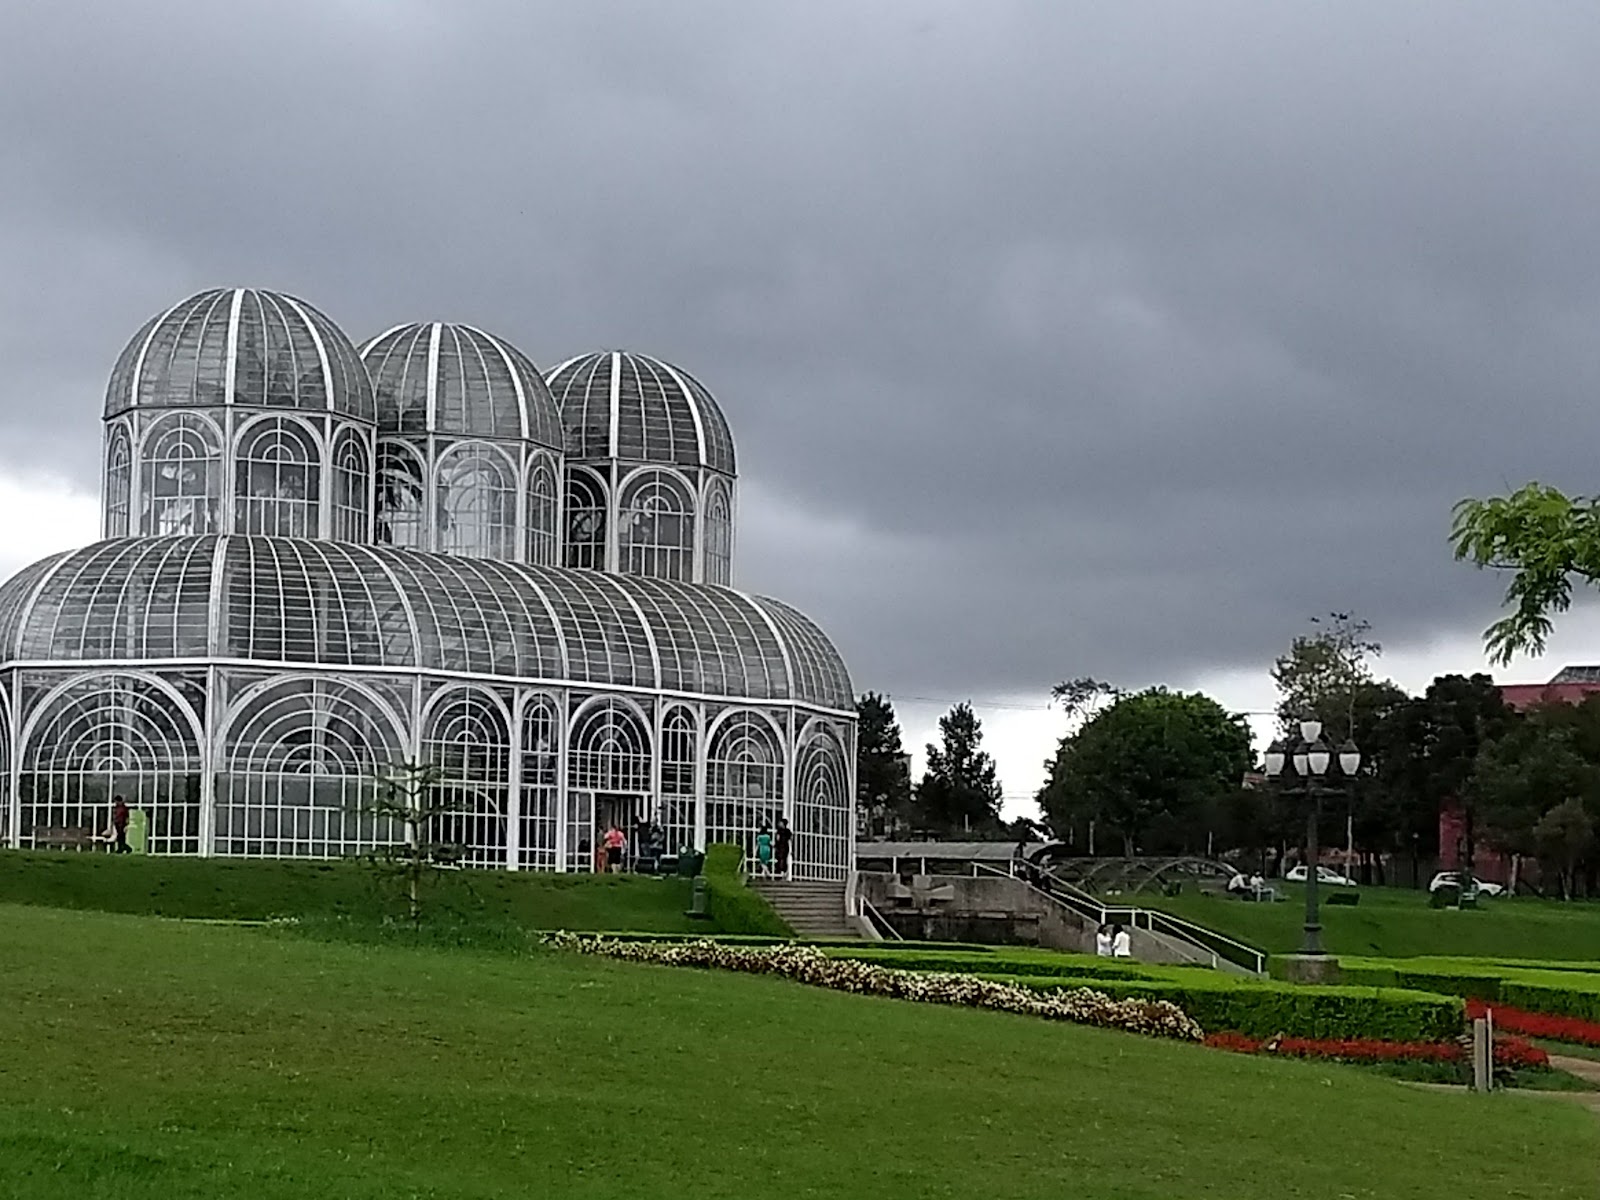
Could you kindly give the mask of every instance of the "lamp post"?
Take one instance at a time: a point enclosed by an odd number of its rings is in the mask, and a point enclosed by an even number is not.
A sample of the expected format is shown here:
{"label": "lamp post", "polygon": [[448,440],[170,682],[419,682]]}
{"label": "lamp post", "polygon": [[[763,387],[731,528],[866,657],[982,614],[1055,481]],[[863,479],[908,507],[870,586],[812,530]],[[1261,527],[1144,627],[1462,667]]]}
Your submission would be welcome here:
{"label": "lamp post", "polygon": [[1283,794],[1308,797],[1307,822],[1303,859],[1306,870],[1306,900],[1302,955],[1323,956],[1319,908],[1319,868],[1318,829],[1322,796],[1337,793],[1342,789],[1325,784],[1331,768],[1352,787],[1361,762],[1361,755],[1353,740],[1347,739],[1335,752],[1322,737],[1322,723],[1312,720],[1301,721],[1299,737],[1287,741],[1275,740],[1265,753],[1265,773],[1276,783]]}

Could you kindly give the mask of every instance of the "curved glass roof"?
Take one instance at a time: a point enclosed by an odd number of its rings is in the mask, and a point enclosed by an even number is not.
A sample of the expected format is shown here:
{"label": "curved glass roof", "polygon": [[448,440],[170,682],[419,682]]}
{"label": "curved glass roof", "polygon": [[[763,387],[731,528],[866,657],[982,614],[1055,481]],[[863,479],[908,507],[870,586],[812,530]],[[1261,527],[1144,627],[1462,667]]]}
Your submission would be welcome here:
{"label": "curved glass roof", "polygon": [[223,406],[330,411],[371,422],[375,414],[370,380],[352,343],[329,318],[302,300],[279,293],[247,288],[211,289],[189,297],[148,321],[123,350],[112,372],[106,393],[105,416],[109,418],[136,407]]}
{"label": "curved glass roof", "polygon": [[686,371],[643,354],[614,351],[588,354],[557,365],[545,377],[566,429],[566,451],[571,459],[617,459],[691,467],[705,466],[732,476],[736,474],[733,442],[724,416],[708,390]]}
{"label": "curved glass roof", "polygon": [[853,709],[851,682],[838,652],[815,624],[787,605],[714,586],[432,554],[388,547],[302,539],[210,535],[107,540],[30,565],[0,588],[0,661],[52,662],[213,659],[368,668],[411,668],[597,686],[635,687],[750,700],[790,700],[842,711]]}
{"label": "curved glass roof", "polygon": [[380,433],[414,434],[437,433],[530,441],[558,450],[565,444],[561,420],[544,379],[531,359],[504,340],[471,326],[433,322],[397,326],[364,343],[359,351],[372,379]]}

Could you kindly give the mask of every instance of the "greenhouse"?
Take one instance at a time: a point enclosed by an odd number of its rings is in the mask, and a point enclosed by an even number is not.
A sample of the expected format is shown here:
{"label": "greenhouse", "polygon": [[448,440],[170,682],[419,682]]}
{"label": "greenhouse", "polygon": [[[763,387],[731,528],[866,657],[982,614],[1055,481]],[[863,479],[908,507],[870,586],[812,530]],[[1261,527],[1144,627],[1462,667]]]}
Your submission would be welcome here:
{"label": "greenhouse", "polygon": [[854,840],[854,705],[848,672],[826,635],[791,606],[731,589],[735,474],[732,436],[711,394],[683,369],[625,351],[574,358],[545,377],[510,343],[477,329],[435,323],[399,326],[358,348],[310,304],[280,294],[233,288],[202,293],[151,319],[113,368],[105,408],[104,541],[32,564],[0,588],[0,754],[7,783],[0,833],[11,846],[80,844],[105,827],[116,795],[142,816],[151,853],[334,857],[374,850],[402,836],[367,811],[378,776],[404,762],[437,765],[452,808],[432,836],[455,845],[468,866],[589,871],[599,834],[613,821],[630,834],[654,822],[670,848],[752,840],[781,817],[793,827],[796,878],[844,879]]}

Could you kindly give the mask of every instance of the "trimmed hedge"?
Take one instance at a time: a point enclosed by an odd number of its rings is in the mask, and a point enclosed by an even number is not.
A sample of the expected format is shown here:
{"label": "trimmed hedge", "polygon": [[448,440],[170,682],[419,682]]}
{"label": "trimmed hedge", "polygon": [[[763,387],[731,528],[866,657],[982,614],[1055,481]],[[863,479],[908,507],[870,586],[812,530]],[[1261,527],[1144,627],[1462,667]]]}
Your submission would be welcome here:
{"label": "trimmed hedge", "polygon": [[1269,982],[1181,981],[1171,979],[1131,980],[1055,978],[1036,976],[1006,976],[1005,982],[1044,990],[1089,985],[1114,997],[1161,999],[1175,1003],[1208,1032],[1232,1032],[1260,1038],[1283,1036],[1323,1039],[1378,1039],[1403,1042],[1448,1040],[1462,1035],[1465,1004],[1458,998],[1392,989],[1292,985]]}
{"label": "trimmed hedge", "polygon": [[794,939],[795,932],[760,893],[748,887],[742,867],[743,849],[734,844],[715,844],[708,847],[702,869],[705,880],[707,913],[717,927],[727,933],[763,935],[783,939]]}
{"label": "trimmed hedge", "polygon": [[1588,973],[1569,967],[1554,968],[1538,963],[1497,963],[1486,960],[1422,959],[1412,964],[1404,960],[1351,960],[1340,965],[1346,979],[1379,986],[1395,986],[1511,1006],[1525,1011],[1600,1021],[1600,972]]}

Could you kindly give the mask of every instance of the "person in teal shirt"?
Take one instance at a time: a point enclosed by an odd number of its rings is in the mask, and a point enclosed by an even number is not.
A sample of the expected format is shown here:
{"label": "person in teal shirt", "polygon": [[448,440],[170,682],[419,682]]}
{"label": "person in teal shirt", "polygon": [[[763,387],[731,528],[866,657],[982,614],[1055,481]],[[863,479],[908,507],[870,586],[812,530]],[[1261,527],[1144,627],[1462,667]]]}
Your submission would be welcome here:
{"label": "person in teal shirt", "polygon": [[768,875],[772,874],[773,846],[773,838],[770,829],[764,825],[759,832],[756,839],[756,854],[761,874]]}

